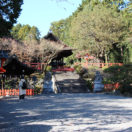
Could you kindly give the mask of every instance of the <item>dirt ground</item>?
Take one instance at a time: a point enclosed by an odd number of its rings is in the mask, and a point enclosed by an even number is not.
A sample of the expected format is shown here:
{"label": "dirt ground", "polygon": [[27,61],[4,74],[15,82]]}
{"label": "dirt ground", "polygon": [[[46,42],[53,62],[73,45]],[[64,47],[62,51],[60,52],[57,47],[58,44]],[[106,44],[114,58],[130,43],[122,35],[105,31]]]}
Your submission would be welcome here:
{"label": "dirt ground", "polygon": [[18,97],[7,97],[0,100],[0,132],[132,132],[132,98],[129,98],[111,95],[89,93],[85,94],[81,93],[79,94],[49,94],[51,95],[46,94],[32,97],[27,97],[23,100],[19,101]]}

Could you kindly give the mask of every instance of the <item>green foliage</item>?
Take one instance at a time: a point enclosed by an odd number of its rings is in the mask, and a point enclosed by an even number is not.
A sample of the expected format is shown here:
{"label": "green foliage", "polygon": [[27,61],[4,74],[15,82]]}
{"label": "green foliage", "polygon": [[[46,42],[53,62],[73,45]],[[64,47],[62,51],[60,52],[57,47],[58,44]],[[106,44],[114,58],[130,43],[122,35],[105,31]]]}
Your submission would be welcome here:
{"label": "green foliage", "polygon": [[51,72],[52,70],[52,66],[47,66],[46,71],[47,72]]}
{"label": "green foliage", "polygon": [[93,54],[103,60],[111,62],[121,62],[126,61],[126,60],[130,62],[131,59],[126,59],[129,58],[131,52],[128,54],[125,53],[126,50],[130,51],[129,50],[132,41],[131,37],[132,31],[132,21],[131,2],[127,8],[123,10],[119,10],[120,6],[124,5],[124,1],[122,0],[114,0],[116,1],[110,0],[101,0],[103,1],[97,0],[82,0],[82,3],[74,13],[68,18],[67,19],[52,23],[52,24],[51,28],[54,34],[56,34],[59,39],[64,41],[64,42],[78,50],[89,50],[90,53]]}
{"label": "green foliage", "polygon": [[56,37],[57,36],[60,40],[64,40],[65,34],[64,35],[64,30],[66,30],[66,21],[65,20],[61,20],[57,22],[54,22],[52,23],[50,28]]}
{"label": "green foliage", "polygon": [[92,80],[87,80],[86,83],[88,88],[92,93],[93,91],[93,84]]}
{"label": "green foliage", "polygon": [[81,72],[82,66],[80,65],[74,65],[75,72],[76,71],[79,75]]}
{"label": "green foliage", "polygon": [[0,0],[0,37],[7,36],[8,34],[8,36],[10,35],[10,31],[14,23],[16,23],[16,21],[20,14],[21,10],[21,5],[23,4],[23,0]]}
{"label": "green foliage", "polygon": [[[29,76],[32,77],[34,76],[40,79],[43,79],[44,77],[45,76],[41,73],[36,72],[34,73],[33,73]],[[27,77],[28,79],[28,76]],[[25,76],[25,78],[26,78],[26,77]]]}
{"label": "green foliage", "polygon": [[113,84],[113,81],[108,77],[109,78],[104,77],[102,83],[105,84]]}
{"label": "green foliage", "polygon": [[88,67],[88,78],[93,81],[94,80],[96,71],[97,71],[101,70],[97,67],[91,66],[92,67]]}
{"label": "green foliage", "polygon": [[120,73],[123,73],[123,67],[121,66],[112,66],[104,70],[104,72],[112,74],[111,78],[110,79],[113,83],[118,82],[120,82],[122,77],[125,76],[123,74],[121,75]]}
{"label": "green foliage", "polygon": [[9,80],[9,78],[5,80],[4,83],[4,88],[7,89],[18,89],[19,79],[17,78],[10,78]]}
{"label": "green foliage", "polygon": [[102,70],[104,70],[108,68],[108,65],[107,65],[103,67]]}
{"label": "green foliage", "polygon": [[[113,63],[117,62],[115,63],[122,62],[124,55],[122,58],[120,51],[120,49],[114,49],[114,48],[110,51],[109,56],[109,63]],[[125,51],[125,50],[124,49],[124,51]]]}
{"label": "green foliage", "polygon": [[123,94],[127,92],[132,94],[132,63],[128,63],[130,64],[126,64],[122,66],[115,66],[109,67],[109,68],[104,70],[105,73],[108,73],[112,76],[109,76],[109,80],[113,83],[119,82],[121,85],[120,89],[119,89]]}
{"label": "green foliage", "polygon": [[132,53],[131,55],[132,51],[132,48],[126,49],[128,48],[124,49],[123,59],[123,63],[126,64],[130,62],[132,62]]}
{"label": "green foliage", "polygon": [[29,41],[34,40],[39,40],[40,38],[40,33],[37,27],[33,26],[31,27],[30,25],[26,24],[28,25],[25,25],[18,24],[12,28],[11,33],[11,34],[14,39],[23,41],[24,40],[31,40]]}
{"label": "green foliage", "polygon": [[99,71],[99,68],[91,66],[92,67],[88,67],[88,69],[82,68],[80,72],[81,77],[85,80],[89,90],[92,92],[93,91],[93,87],[95,75],[96,71]]}
{"label": "green foliage", "polygon": [[132,62],[132,48],[129,48],[129,62]]}
{"label": "green foliage", "polygon": [[18,33],[22,26],[21,24],[18,24],[12,28],[11,35],[12,35],[14,39],[18,40],[18,36],[19,38]]}
{"label": "green foliage", "polygon": [[113,45],[116,45],[116,47],[120,46],[122,40],[124,40],[125,35],[124,35],[127,31],[127,24],[124,20],[122,15],[114,10],[115,9],[108,8],[99,4],[95,6],[94,6],[93,10],[89,9],[89,6],[86,6],[82,12],[80,12],[76,18],[74,18],[71,24],[71,30],[70,34],[72,38],[74,45],[74,47],[78,48],[83,50],[88,49],[90,53],[100,57],[105,57],[106,62],[107,61],[108,55],[111,49],[113,49]]}
{"label": "green foliage", "polygon": [[64,58],[64,63],[65,61],[66,65],[70,65],[69,66],[73,64],[77,61],[77,59],[73,53],[72,55],[66,58]]}
{"label": "green foliage", "polygon": [[[31,84],[33,89],[34,87],[34,93],[37,94],[41,94],[43,89],[43,83],[44,75],[41,73],[36,72],[32,74],[31,73],[30,78],[36,77],[36,81],[33,81],[29,80],[30,84],[30,86]],[[29,79],[29,78],[28,77],[28,79]],[[31,81],[31,82],[30,83],[30,81]]]}
{"label": "green foliage", "polygon": [[41,94],[42,90],[42,87],[38,85],[36,85],[34,90],[35,96],[37,94]]}

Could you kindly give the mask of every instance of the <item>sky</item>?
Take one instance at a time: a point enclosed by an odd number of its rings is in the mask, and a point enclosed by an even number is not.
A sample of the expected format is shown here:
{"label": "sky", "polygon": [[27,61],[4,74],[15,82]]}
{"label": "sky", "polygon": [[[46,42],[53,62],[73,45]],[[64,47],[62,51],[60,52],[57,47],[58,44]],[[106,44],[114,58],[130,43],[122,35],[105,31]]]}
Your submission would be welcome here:
{"label": "sky", "polygon": [[80,3],[81,5],[82,0],[67,0],[67,2],[62,0],[59,1],[61,2],[57,2],[60,0],[24,0],[24,4],[22,6],[22,10],[20,15],[18,19],[17,20],[17,25],[18,23],[23,24],[29,24],[31,26],[36,26],[39,30],[41,34],[41,37],[45,36],[48,32],[50,27],[50,24],[55,21],[60,21],[58,20],[64,19],[70,16],[76,10],[79,5]]}

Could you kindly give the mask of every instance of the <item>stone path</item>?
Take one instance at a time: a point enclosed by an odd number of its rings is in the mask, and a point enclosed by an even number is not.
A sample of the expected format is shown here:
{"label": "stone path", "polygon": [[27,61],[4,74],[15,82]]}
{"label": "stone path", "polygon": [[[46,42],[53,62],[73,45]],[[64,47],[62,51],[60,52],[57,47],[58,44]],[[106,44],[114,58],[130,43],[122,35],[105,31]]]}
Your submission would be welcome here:
{"label": "stone path", "polygon": [[79,75],[73,72],[56,72],[55,75],[57,85],[60,89],[62,93],[84,93],[88,92],[88,86],[87,88],[86,83],[85,81],[81,79]]}
{"label": "stone path", "polygon": [[89,93],[85,94],[81,93],[75,94],[59,94],[43,95],[31,97],[26,97],[25,101],[19,101],[17,97],[11,97],[0,99],[0,132],[132,132],[132,98],[128,98],[117,96],[108,95],[102,94],[97,94]]}

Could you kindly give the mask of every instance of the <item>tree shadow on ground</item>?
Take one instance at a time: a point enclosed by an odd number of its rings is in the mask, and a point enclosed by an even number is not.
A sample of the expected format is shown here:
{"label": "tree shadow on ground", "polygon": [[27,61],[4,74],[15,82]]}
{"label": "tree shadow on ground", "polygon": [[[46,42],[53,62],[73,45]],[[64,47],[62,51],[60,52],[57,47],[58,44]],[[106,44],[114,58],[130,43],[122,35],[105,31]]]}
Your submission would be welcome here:
{"label": "tree shadow on ground", "polygon": [[84,81],[80,79],[64,79],[61,81],[57,81],[57,83],[56,81],[57,85],[61,91],[61,93],[87,93],[88,92],[88,88],[85,81]]}
{"label": "tree shadow on ground", "polygon": [[41,125],[22,125],[24,126],[10,127],[9,128],[7,127],[0,129],[0,132],[48,132],[51,128],[51,126]]}
{"label": "tree shadow on ground", "polygon": [[[79,125],[81,126],[85,125],[86,127],[82,130],[85,131],[98,131],[96,130],[102,131],[100,130],[111,131],[109,130],[113,128],[107,128],[108,123],[109,124],[120,124],[125,123],[128,121],[132,120],[132,107],[128,108],[121,105],[122,104],[118,105],[118,103],[123,102],[128,102],[127,98],[120,97],[114,96],[108,96],[100,94],[59,94],[57,95],[52,94],[48,95],[43,95],[31,97],[27,97],[24,101],[19,101],[16,97],[5,99],[0,101],[0,130],[5,128],[7,129],[16,128],[14,127],[20,128],[22,127],[26,129],[30,129],[27,127],[32,127],[37,129],[38,126],[45,130],[46,131],[48,131],[54,127],[61,127],[64,129],[63,127],[67,126],[71,126],[75,127]],[[99,127],[102,126],[101,128]]]}

